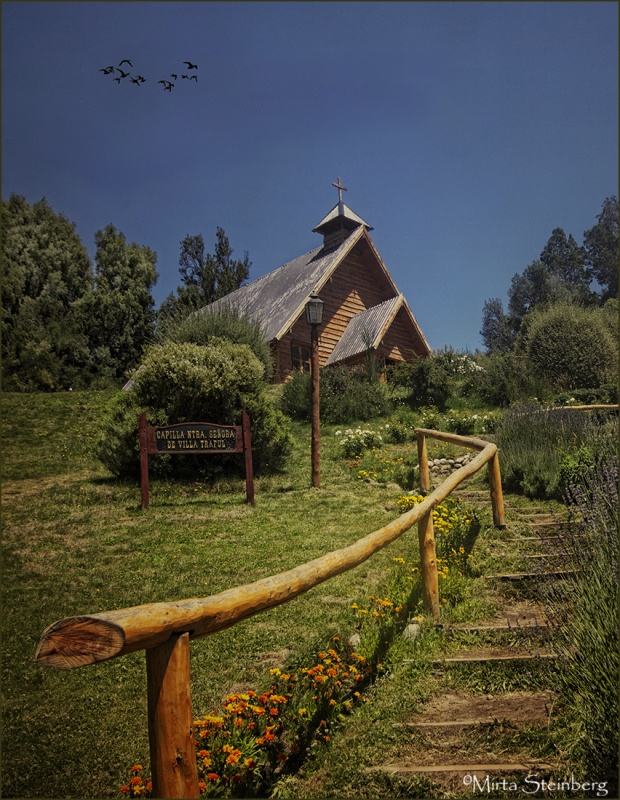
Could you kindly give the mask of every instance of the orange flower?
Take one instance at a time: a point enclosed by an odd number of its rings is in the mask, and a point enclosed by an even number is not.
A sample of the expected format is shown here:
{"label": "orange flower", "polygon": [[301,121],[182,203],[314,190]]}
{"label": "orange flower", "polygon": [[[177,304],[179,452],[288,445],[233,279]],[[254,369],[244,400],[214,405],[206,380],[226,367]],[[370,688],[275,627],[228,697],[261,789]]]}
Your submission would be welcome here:
{"label": "orange flower", "polygon": [[253,758],[249,758],[245,760],[245,766],[249,769],[253,768],[256,764],[256,762]]}
{"label": "orange flower", "polygon": [[206,790],[206,786],[207,786],[206,782],[204,780],[200,780],[198,786],[199,784],[199,790],[202,792]]}
{"label": "orange flower", "polygon": [[275,739],[275,735],[270,733],[266,733],[264,739],[265,737],[265,741],[269,742],[274,740]]}
{"label": "orange flower", "polygon": [[214,782],[220,779],[217,773],[208,773],[207,775],[207,779]]}
{"label": "orange flower", "polygon": [[202,758],[206,758],[210,756],[210,755],[209,751],[203,749],[198,752],[198,756]]}
{"label": "orange flower", "polygon": [[134,787],[139,785],[142,784],[142,778],[138,776],[139,777],[133,777],[130,781],[130,786],[134,786]]}
{"label": "orange flower", "polygon": [[143,769],[142,765],[141,765],[138,764],[131,767],[131,771],[135,773],[142,771]]}
{"label": "orange flower", "polygon": [[270,715],[273,716],[278,716],[278,712],[279,713],[277,708],[271,708],[270,711]]}
{"label": "orange flower", "polygon": [[126,785],[125,785],[121,787],[120,790],[123,794],[125,794],[129,793],[130,789],[130,787]]}

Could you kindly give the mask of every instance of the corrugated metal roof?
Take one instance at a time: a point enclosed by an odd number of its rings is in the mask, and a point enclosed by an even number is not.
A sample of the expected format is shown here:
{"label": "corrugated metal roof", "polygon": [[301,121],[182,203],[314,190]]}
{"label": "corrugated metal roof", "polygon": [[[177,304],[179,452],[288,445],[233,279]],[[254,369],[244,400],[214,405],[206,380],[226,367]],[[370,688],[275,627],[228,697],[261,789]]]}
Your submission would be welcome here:
{"label": "corrugated metal roof", "polygon": [[214,310],[228,306],[232,306],[260,321],[267,341],[275,338],[289,322],[294,323],[293,316],[298,314],[300,309],[324,277],[339,260],[351,244],[354,237],[353,233],[337,249],[325,252],[322,247],[309,252],[285,264],[277,269],[238,289],[200,311]]}
{"label": "corrugated metal roof", "polygon": [[326,366],[340,362],[366,351],[369,346],[373,348],[377,346],[377,339],[381,334],[384,328],[401,305],[403,299],[401,295],[397,295],[352,317],[347,326],[341,338],[326,361]]}

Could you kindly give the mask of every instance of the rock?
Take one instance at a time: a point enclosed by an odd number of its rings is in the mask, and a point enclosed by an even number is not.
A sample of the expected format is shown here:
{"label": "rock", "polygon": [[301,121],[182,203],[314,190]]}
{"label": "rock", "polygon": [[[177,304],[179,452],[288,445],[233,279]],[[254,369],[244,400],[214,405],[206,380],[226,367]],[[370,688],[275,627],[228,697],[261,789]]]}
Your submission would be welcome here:
{"label": "rock", "polygon": [[419,624],[415,623],[411,623],[407,625],[402,634],[403,638],[408,641],[412,641],[416,639],[420,632],[421,628]]}
{"label": "rock", "polygon": [[355,648],[359,647],[359,646],[361,642],[361,638],[359,634],[355,633],[350,637],[348,642],[351,647]]}

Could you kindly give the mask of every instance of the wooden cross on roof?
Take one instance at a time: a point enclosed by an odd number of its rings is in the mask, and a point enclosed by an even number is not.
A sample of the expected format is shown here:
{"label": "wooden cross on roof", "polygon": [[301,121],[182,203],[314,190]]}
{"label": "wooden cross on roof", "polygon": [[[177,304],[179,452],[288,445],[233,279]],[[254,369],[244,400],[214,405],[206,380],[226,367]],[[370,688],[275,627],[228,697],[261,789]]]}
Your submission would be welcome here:
{"label": "wooden cross on roof", "polygon": [[339,200],[338,202],[339,206],[342,206],[342,191],[347,191],[348,189],[346,187],[342,186],[340,182],[340,178],[338,176],[337,183],[332,183],[333,186],[338,189],[339,195]]}

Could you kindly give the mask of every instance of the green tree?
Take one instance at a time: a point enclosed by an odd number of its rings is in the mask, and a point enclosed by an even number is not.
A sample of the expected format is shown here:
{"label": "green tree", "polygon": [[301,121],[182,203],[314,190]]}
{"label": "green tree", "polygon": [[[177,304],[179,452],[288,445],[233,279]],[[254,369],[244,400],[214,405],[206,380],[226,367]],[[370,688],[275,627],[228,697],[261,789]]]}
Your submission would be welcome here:
{"label": "green tree", "polygon": [[487,352],[501,354],[510,352],[514,344],[515,336],[510,316],[504,313],[502,300],[498,298],[491,298],[485,302],[483,309],[483,320],[480,332]]}
{"label": "green tree", "polygon": [[22,391],[67,389],[87,383],[93,367],[88,340],[88,299],[92,290],[93,275],[89,257],[75,230],[75,225],[63,215],[54,212],[45,198],[31,205],[21,196],[12,193],[8,201],[2,201],[2,244],[3,266],[2,295],[3,330],[2,347],[4,382],[5,389]]}
{"label": "green tree", "polygon": [[603,302],[610,298],[618,298],[618,199],[614,196],[604,199],[601,212],[597,216],[598,223],[584,233],[584,240],[585,262],[591,268],[592,274],[601,287]]}
{"label": "green tree", "polygon": [[178,287],[176,295],[170,294],[160,307],[159,316],[164,328],[168,319],[177,320],[225,296],[238,288],[248,278],[251,265],[246,251],[243,261],[232,258],[233,250],[223,228],[216,227],[216,242],[214,254],[206,253],[202,235],[186,236],[180,243],[179,271],[184,285]]}
{"label": "green tree", "polygon": [[104,229],[97,232],[95,236],[96,249],[95,260],[95,289],[91,306],[91,347],[96,354],[102,369],[109,371],[114,377],[122,377],[139,362],[145,346],[153,342],[155,314],[151,290],[157,279],[156,264],[157,254],[148,247],[126,242],[126,236],[109,223]]}
{"label": "green tree", "polygon": [[584,305],[592,298],[589,288],[591,280],[591,273],[585,263],[585,256],[584,249],[578,245],[571,234],[567,237],[562,228],[555,228],[552,234],[540,255],[540,261],[546,268],[550,275],[560,280],[561,284],[578,300]]}

